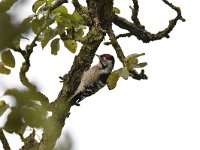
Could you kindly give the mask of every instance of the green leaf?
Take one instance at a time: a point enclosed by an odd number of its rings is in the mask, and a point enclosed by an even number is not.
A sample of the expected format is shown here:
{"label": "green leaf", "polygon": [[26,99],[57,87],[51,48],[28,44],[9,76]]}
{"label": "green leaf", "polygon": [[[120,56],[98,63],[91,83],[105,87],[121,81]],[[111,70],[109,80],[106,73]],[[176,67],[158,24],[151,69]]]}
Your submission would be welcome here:
{"label": "green leaf", "polygon": [[82,40],[83,38],[84,33],[83,29],[81,29],[77,30],[74,34],[75,38],[75,40]]}
{"label": "green leaf", "polygon": [[67,39],[69,40],[65,40],[64,43],[65,46],[70,52],[75,53],[77,48],[77,42],[73,40]]}
{"label": "green leaf", "polygon": [[26,18],[22,21],[22,22],[20,26],[22,32],[23,32],[30,28],[31,26],[31,21],[33,18],[34,17],[30,16]]}
{"label": "green leaf", "polygon": [[120,14],[120,9],[116,7],[113,7],[113,12],[117,14]]}
{"label": "green leaf", "polygon": [[121,72],[120,71],[120,75],[123,79],[127,80],[129,76],[129,72],[127,68],[128,67],[125,67],[120,70]]}
{"label": "green leaf", "polygon": [[59,50],[60,49],[59,38],[54,39],[51,43],[51,54],[56,55],[57,55],[57,53]]}
{"label": "green leaf", "polygon": [[42,37],[43,35],[43,38],[41,42],[42,49],[43,48],[44,48],[52,38],[56,36],[57,33],[51,28],[50,27],[45,30],[44,31]]}
{"label": "green leaf", "polygon": [[5,101],[4,100],[0,100],[0,117],[9,107],[9,105],[5,103]]}
{"label": "green leaf", "polygon": [[5,50],[5,48],[12,47],[13,43],[16,39],[17,38],[19,38],[20,34],[20,30],[18,26],[13,24],[12,21],[12,19],[10,15],[6,13],[0,13],[0,51]]}
{"label": "green leaf", "polygon": [[7,120],[4,126],[4,128],[7,132],[12,133],[14,132],[19,133],[21,131],[25,124],[24,124],[22,120],[23,120],[22,114],[21,113],[19,109],[15,107],[13,109],[12,107],[11,113],[8,115]]}
{"label": "green leaf", "polygon": [[4,0],[0,1],[0,14],[2,12],[6,12],[7,11],[13,6],[16,1],[17,3],[17,0]]}
{"label": "green leaf", "polygon": [[132,54],[126,57],[127,62],[128,61],[132,61],[133,59],[133,61],[137,58],[141,56],[145,55],[145,53],[140,53],[142,54]]}
{"label": "green leaf", "polygon": [[113,71],[109,77],[108,76],[107,83],[108,89],[111,90],[115,88],[117,84],[117,82],[119,79],[120,75],[120,71],[118,70],[114,70],[116,71]]}
{"label": "green leaf", "polygon": [[62,34],[65,32],[65,27],[63,25],[59,24],[58,25],[56,29],[55,29],[57,33],[61,35]]}
{"label": "green leaf", "polygon": [[135,65],[134,64],[134,68],[142,68],[146,66],[148,64],[145,62],[141,63],[139,63]]}
{"label": "green leaf", "polygon": [[54,12],[62,14],[68,14],[68,11],[66,7],[64,6],[60,6],[53,10],[53,12]]}
{"label": "green leaf", "polygon": [[22,108],[21,111],[23,117],[26,124],[27,124],[31,127],[35,127],[37,128],[42,127],[42,124],[43,126],[45,120],[47,117],[47,112],[43,107],[39,105],[34,105],[36,106],[26,107]]}
{"label": "green leaf", "polygon": [[72,15],[68,14],[67,17],[71,22],[71,24],[74,26],[72,27],[79,28],[80,23],[81,24],[84,24],[84,22],[83,18],[78,12],[74,11],[74,13]]}
{"label": "green leaf", "polygon": [[45,20],[43,16],[42,18],[38,19],[39,18],[34,18],[36,19],[32,20],[32,29],[35,34],[39,34],[41,31],[42,26],[43,27]]}
{"label": "green leaf", "polygon": [[32,10],[35,14],[36,12],[40,6],[42,6],[45,2],[45,0],[39,0],[35,2],[32,7]]}
{"label": "green leaf", "polygon": [[7,95],[15,97],[16,101],[16,103],[17,105],[22,107],[26,105],[30,105],[31,106],[33,105],[33,101],[31,100],[37,100],[41,99],[36,91],[32,90],[24,91],[18,91],[20,90],[13,88],[15,89],[9,89],[5,91],[4,95]]}
{"label": "green leaf", "polygon": [[65,16],[59,15],[57,15],[55,19],[58,25],[58,26],[63,27],[70,27],[72,25],[70,20],[68,16],[70,16],[70,14],[66,14]]}
{"label": "green leaf", "polygon": [[4,64],[4,65],[14,68],[15,66],[15,59],[10,50],[6,50],[8,51],[4,51],[1,56],[2,61]]}
{"label": "green leaf", "polygon": [[145,55],[145,53],[140,53],[142,54],[132,54],[126,57],[125,63],[127,68],[129,71],[133,70],[136,65],[137,67],[138,61],[138,59],[137,58],[141,56]]}
{"label": "green leaf", "polygon": [[11,70],[10,72],[10,69],[6,68],[1,62],[0,64],[0,73],[3,74],[7,75],[10,74]]}
{"label": "green leaf", "polygon": [[[46,119],[47,119],[47,111],[45,106],[43,106],[44,102],[46,104],[48,104],[48,99],[41,93],[34,90],[18,91],[20,90],[14,89],[10,89],[6,91],[4,95],[8,95],[12,96],[16,99],[16,103],[17,109],[14,108],[11,113],[14,111],[16,114],[17,112],[16,117],[13,113],[11,116],[11,119],[12,119],[14,118],[14,120],[18,121],[19,126],[17,127],[21,128],[21,126],[26,125],[28,125],[32,127],[41,127]],[[12,120],[10,120],[7,124],[8,124],[7,129],[10,132],[16,132],[17,129],[11,125],[12,121]],[[20,121],[21,120],[22,120],[23,119],[22,125]]]}

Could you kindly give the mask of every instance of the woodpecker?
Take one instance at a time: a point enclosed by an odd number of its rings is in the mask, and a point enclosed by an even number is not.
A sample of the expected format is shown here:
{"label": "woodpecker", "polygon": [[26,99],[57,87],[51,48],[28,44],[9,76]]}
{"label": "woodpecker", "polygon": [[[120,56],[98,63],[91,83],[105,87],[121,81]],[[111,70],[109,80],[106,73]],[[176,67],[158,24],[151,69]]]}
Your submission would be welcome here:
{"label": "woodpecker", "polygon": [[113,69],[115,61],[113,56],[109,54],[96,55],[99,59],[99,63],[92,67],[88,70],[84,72],[79,85],[74,95],[72,96],[71,101],[72,102],[76,105],[78,106],[80,105],[79,102],[83,100],[85,98],[94,94],[106,85],[107,79],[108,77],[111,73]]}

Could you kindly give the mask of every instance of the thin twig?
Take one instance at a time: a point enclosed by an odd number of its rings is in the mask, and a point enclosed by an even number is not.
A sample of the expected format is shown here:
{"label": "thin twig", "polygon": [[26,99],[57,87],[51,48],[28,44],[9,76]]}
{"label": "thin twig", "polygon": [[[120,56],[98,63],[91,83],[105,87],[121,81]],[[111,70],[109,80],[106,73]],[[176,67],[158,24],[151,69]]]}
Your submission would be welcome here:
{"label": "thin twig", "polygon": [[[130,33],[122,33],[124,34],[120,34],[116,36],[116,40],[122,37],[129,37],[133,35]],[[112,43],[110,42],[104,42],[105,45],[110,45]]]}
{"label": "thin twig", "polygon": [[20,47],[12,47],[10,48],[16,52],[18,52],[24,57],[26,55],[26,51],[21,49]]}
{"label": "thin twig", "polygon": [[177,12],[177,19],[182,21],[185,22],[186,20],[182,17],[180,8],[175,6],[171,3],[166,0],[162,0],[163,2],[173,9]]}
{"label": "thin twig", "polygon": [[68,0],[57,0],[55,4],[50,8],[50,11],[52,11],[63,4],[64,3],[68,3]]}
{"label": "thin twig", "polygon": [[0,139],[2,143],[4,150],[11,150],[11,149],[5,136],[2,128],[0,130]]}
{"label": "thin twig", "polygon": [[142,69],[140,73],[139,73],[135,70],[133,70],[129,72],[129,76],[130,76],[134,79],[139,80],[144,79],[142,80],[148,79],[148,77],[145,73],[143,69]]}
{"label": "thin twig", "polygon": [[111,43],[116,52],[119,59],[121,61],[124,66],[125,64],[124,63],[125,57],[123,51],[121,47],[117,41],[116,37],[113,31],[112,26],[110,26],[107,31],[109,37],[111,41]]}
{"label": "thin twig", "polygon": [[136,26],[141,26],[140,22],[138,18],[139,7],[138,0],[132,0],[133,4],[134,4],[134,8],[133,9],[130,5],[131,11],[132,9],[132,14],[131,18],[133,22],[134,22]]}

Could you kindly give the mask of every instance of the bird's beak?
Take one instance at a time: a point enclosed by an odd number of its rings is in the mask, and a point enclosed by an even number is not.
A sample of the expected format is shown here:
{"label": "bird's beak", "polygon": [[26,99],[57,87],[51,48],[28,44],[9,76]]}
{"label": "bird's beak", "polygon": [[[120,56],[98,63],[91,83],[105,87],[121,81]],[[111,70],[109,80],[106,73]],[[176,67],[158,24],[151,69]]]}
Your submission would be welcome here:
{"label": "bird's beak", "polygon": [[100,55],[95,54],[99,59],[99,60],[102,65],[102,66],[106,66],[104,62],[100,56]]}
{"label": "bird's beak", "polygon": [[95,56],[97,56],[98,57],[100,61],[102,61],[100,55],[95,54]]}
{"label": "bird's beak", "polygon": [[94,55],[97,56],[99,59],[100,57],[100,56],[96,54]]}

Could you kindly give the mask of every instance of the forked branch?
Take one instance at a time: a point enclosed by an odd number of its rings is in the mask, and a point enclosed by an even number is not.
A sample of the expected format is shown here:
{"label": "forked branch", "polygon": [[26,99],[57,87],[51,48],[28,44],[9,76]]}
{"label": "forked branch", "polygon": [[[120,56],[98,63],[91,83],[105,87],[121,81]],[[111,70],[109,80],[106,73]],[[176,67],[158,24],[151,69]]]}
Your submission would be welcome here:
{"label": "forked branch", "polygon": [[113,21],[114,23],[115,24],[121,28],[124,29],[128,30],[130,33],[131,34],[135,36],[140,40],[141,40],[145,43],[147,43],[151,41],[159,40],[165,37],[168,38],[169,38],[169,33],[172,31],[176,24],[178,20],[184,21],[186,20],[182,17],[180,8],[175,6],[171,3],[170,3],[166,0],[164,0],[162,1],[170,7],[177,12],[177,16],[173,19],[169,21],[169,24],[167,28],[155,34],[153,34],[147,31],[144,26],[140,25],[140,23],[137,17],[138,12],[139,8],[139,7],[136,6],[138,5],[137,0],[133,0],[134,4],[134,9],[132,9],[132,21],[133,19],[134,23],[131,22],[126,19],[115,14],[114,17]]}

